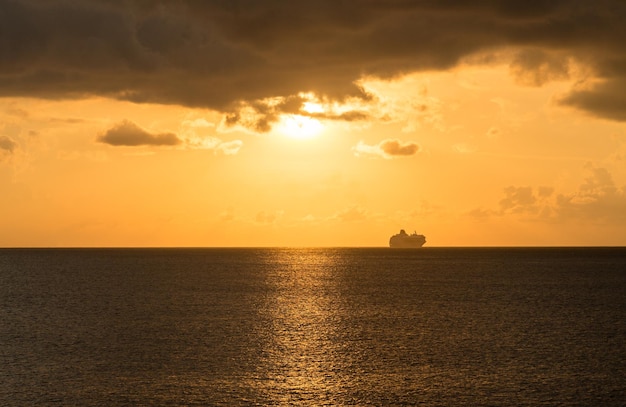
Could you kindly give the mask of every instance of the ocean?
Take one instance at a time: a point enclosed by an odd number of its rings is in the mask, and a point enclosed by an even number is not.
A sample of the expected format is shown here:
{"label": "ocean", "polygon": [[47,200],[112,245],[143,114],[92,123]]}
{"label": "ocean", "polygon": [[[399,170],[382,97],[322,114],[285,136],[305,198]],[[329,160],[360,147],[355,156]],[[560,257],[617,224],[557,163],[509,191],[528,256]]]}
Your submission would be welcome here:
{"label": "ocean", "polygon": [[626,248],[425,248],[413,250],[380,248],[138,249],[0,249],[0,406],[249,406],[284,405],[317,406],[626,406]]}

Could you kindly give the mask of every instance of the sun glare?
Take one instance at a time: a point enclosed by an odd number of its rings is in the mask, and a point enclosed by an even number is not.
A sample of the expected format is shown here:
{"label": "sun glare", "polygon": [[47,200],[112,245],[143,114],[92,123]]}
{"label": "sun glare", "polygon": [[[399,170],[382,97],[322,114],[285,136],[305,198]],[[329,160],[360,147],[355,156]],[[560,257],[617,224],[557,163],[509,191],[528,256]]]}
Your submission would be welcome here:
{"label": "sun glare", "polygon": [[323,130],[324,126],[319,120],[301,115],[288,115],[283,117],[279,126],[279,131],[284,134],[292,138],[301,140],[308,139],[315,137]]}
{"label": "sun glare", "polygon": [[324,108],[321,104],[313,102],[304,102],[302,109],[302,110],[307,112],[310,113],[320,113],[324,112]]}

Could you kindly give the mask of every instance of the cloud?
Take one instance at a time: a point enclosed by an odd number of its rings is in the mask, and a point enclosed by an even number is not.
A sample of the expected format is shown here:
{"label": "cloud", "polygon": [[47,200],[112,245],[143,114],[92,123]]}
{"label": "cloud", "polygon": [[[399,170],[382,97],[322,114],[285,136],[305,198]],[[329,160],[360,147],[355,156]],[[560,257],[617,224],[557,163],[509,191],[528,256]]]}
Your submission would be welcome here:
{"label": "cloud", "polygon": [[361,141],[353,148],[354,154],[359,157],[376,157],[390,159],[395,157],[416,155],[420,150],[419,145],[415,142],[410,141],[406,143],[396,139],[386,139],[375,145],[368,145]]}
{"label": "cloud", "polygon": [[226,142],[222,142],[217,145],[216,150],[224,154],[225,155],[234,155],[238,153],[241,148],[243,144],[243,142],[239,140],[234,140],[232,141]]}
{"label": "cloud", "polygon": [[366,209],[356,206],[351,207],[338,212],[331,217],[330,220],[338,220],[346,222],[356,222],[365,220],[370,217]]}
{"label": "cloud", "polygon": [[284,215],[284,211],[278,210],[279,211],[270,212],[262,211],[257,213],[255,219],[255,223],[263,225],[270,225],[276,222]]}
{"label": "cloud", "polygon": [[517,212],[524,211],[533,206],[537,200],[531,187],[515,187],[512,186],[505,188],[505,197],[500,202],[500,207],[503,212]]}
{"label": "cloud", "polygon": [[561,104],[572,106],[585,111],[597,117],[619,121],[626,121],[626,58],[625,56],[624,66],[625,70],[624,77],[606,79],[585,89],[574,90],[560,99]]}
{"label": "cloud", "polygon": [[504,189],[504,196],[499,202],[499,209],[494,209],[476,208],[466,213],[471,217],[480,221],[494,217],[511,216],[511,215],[523,218],[527,220],[537,220],[541,219],[546,220],[554,216],[556,209],[554,205],[554,191],[553,187],[541,186],[537,188],[528,186],[509,186]]}
{"label": "cloud", "polygon": [[278,97],[268,98],[251,102],[239,102],[234,112],[230,113],[225,116],[222,124],[222,128],[231,128],[236,126],[240,126],[245,130],[249,130],[256,133],[264,133],[270,131],[273,124],[279,121],[281,113],[297,113],[301,110],[304,100],[299,96],[291,96],[289,97]]}
{"label": "cloud", "polygon": [[594,221],[603,221],[615,223],[626,223],[626,189],[617,187],[614,182],[612,176],[607,169],[589,166],[588,171],[590,174],[580,186],[576,192],[568,194],[561,194],[557,196],[555,211],[560,218],[567,219],[580,219]]}
{"label": "cloud", "polygon": [[233,155],[237,154],[243,145],[241,140],[224,141],[217,137],[209,135],[216,130],[216,125],[201,117],[190,117],[182,122],[179,131],[179,138],[182,143],[182,147],[186,149],[201,150],[212,150],[215,154]]}
{"label": "cloud", "polygon": [[[276,97],[295,97],[301,92],[312,92],[332,100],[343,100],[352,96],[367,98],[367,93],[355,83],[364,76],[388,78],[414,71],[450,69],[478,55],[488,55],[482,61],[501,50],[518,50],[511,64],[512,73],[525,84],[538,85],[567,76],[571,60],[588,66],[600,83],[582,90],[575,89],[561,102],[605,118],[624,121],[626,85],[626,24],[626,4],[621,0],[599,0],[592,2],[561,0],[543,0],[528,2],[482,0],[469,2],[451,1],[398,1],[376,0],[355,3],[320,0],[314,2],[271,0],[252,2],[246,0],[214,1],[181,0],[174,2],[162,0],[127,2],[102,0],[64,1],[0,0],[0,96],[26,96],[57,99],[97,95],[124,100],[204,107],[235,114],[241,102],[251,103]],[[272,112],[253,124],[260,132],[272,125]]]}
{"label": "cloud", "polygon": [[0,135],[0,152],[4,151],[5,152],[10,154],[11,153],[17,148],[18,144],[11,138],[7,136]]}
{"label": "cloud", "polygon": [[493,126],[489,128],[486,133],[487,138],[491,139],[495,139],[499,138],[502,134],[503,133],[501,129],[499,127]]}
{"label": "cloud", "polygon": [[209,150],[226,155],[236,155],[244,144],[241,140],[234,140],[225,142],[216,137],[211,137],[189,136],[184,139],[184,148],[196,150]]}
{"label": "cloud", "polygon": [[566,56],[556,53],[552,54],[539,49],[527,49],[519,52],[514,58],[510,66],[511,72],[519,83],[530,86],[541,86],[546,83],[555,80],[561,80],[569,78],[569,60]]}
{"label": "cloud", "polygon": [[173,133],[152,134],[141,128],[132,122],[126,120],[119,123],[98,137],[97,141],[114,146],[174,146],[180,144],[181,140]]}
{"label": "cloud", "polygon": [[99,136],[96,141],[114,146],[180,146],[187,149],[204,150],[209,150],[226,155],[236,155],[244,144],[241,140],[234,140],[225,142],[216,137],[206,136],[200,136],[193,132],[189,132],[187,128],[208,128],[212,127],[208,122],[201,120],[183,122],[182,126],[186,134],[184,137],[180,137],[173,133],[160,133],[154,134],[150,133],[128,120],[124,120]]}
{"label": "cloud", "polygon": [[194,118],[196,119],[191,119],[183,121],[183,126],[189,127],[195,129],[203,129],[212,128],[216,125],[212,123],[203,118]]}
{"label": "cloud", "polygon": [[222,131],[237,127],[241,130],[257,133],[265,133],[270,131],[274,125],[285,116],[301,116],[307,118],[350,122],[367,120],[370,116],[368,112],[357,110],[350,110],[339,112],[334,111],[333,106],[328,105],[319,112],[311,112],[306,109],[306,104],[312,102],[319,103],[312,94],[301,93],[286,97],[275,97],[249,102],[239,102],[234,111],[225,115],[220,127]]}
{"label": "cloud", "polygon": [[510,186],[504,189],[504,196],[499,203],[499,210],[494,210],[479,208],[471,211],[467,214],[478,220],[496,216],[507,216],[514,215],[530,221],[567,222],[571,221],[601,223],[626,226],[626,188],[616,186],[611,173],[605,168],[588,165],[586,169],[588,175],[573,193],[556,193],[553,187],[540,187],[536,188],[527,186],[522,187]]}

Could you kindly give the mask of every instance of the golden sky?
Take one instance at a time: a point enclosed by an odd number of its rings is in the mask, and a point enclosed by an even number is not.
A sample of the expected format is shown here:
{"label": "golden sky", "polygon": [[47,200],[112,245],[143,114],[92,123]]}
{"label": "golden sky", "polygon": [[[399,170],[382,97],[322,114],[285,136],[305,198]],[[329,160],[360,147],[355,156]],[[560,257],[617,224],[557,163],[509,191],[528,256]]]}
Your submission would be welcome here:
{"label": "golden sky", "polygon": [[463,246],[626,245],[626,10],[623,1],[361,1],[122,1],[0,0],[0,246],[384,246],[400,228],[425,234],[429,246]]}

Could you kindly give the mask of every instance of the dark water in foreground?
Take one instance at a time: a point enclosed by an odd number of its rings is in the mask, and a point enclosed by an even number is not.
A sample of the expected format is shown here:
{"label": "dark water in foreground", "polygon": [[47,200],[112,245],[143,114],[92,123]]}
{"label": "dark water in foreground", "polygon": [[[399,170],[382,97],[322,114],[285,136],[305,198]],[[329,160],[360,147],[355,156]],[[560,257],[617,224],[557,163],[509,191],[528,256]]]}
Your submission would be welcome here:
{"label": "dark water in foreground", "polygon": [[470,405],[511,406],[622,406],[626,404],[626,249],[444,249],[395,250],[382,249],[62,249],[56,250],[0,249],[0,405],[124,406],[129,405],[412,405],[447,406]]}

